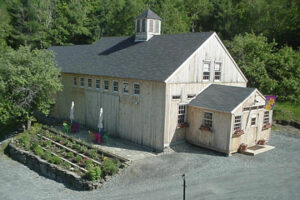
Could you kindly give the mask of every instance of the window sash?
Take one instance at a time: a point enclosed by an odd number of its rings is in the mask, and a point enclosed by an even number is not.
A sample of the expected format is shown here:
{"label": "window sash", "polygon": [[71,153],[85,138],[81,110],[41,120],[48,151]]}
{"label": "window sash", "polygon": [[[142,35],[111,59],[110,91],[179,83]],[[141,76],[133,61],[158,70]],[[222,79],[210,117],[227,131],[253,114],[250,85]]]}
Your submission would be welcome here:
{"label": "window sash", "polygon": [[204,63],[203,68],[203,80],[209,80],[210,78],[210,64],[208,63]]}
{"label": "window sash", "polygon": [[96,79],[96,85],[95,83],[96,89],[100,89],[100,79]]}
{"label": "window sash", "polygon": [[270,120],[270,116],[269,111],[265,111],[264,113],[264,117],[263,124],[268,124]]}
{"label": "window sash", "polygon": [[76,86],[77,86],[77,77],[73,77],[73,85]]}
{"label": "window sash", "polygon": [[134,93],[135,95],[139,95],[140,93],[140,84],[136,83],[133,84]]}
{"label": "window sash", "polygon": [[142,32],[146,32],[146,20],[144,18],[142,21]]}
{"label": "window sash", "polygon": [[137,32],[140,32],[140,20],[137,20]]}
{"label": "window sash", "polygon": [[185,108],[188,106],[184,105],[179,105],[178,110],[178,124],[181,124],[186,122],[186,113],[187,109]]}
{"label": "window sash", "polygon": [[234,131],[239,130],[241,130],[242,126],[242,120],[241,116],[235,116],[234,127]]}
{"label": "window sash", "polygon": [[129,92],[129,83],[125,82],[123,84],[123,93],[124,93],[128,94]]}
{"label": "window sash", "polygon": [[251,120],[251,126],[255,126],[256,124],[256,117],[252,117]]}
{"label": "window sash", "polygon": [[213,113],[205,112],[204,112],[203,123],[203,125],[208,127],[212,127],[213,119]]}
{"label": "window sash", "polygon": [[83,87],[84,87],[84,78],[80,78],[80,86]]}
{"label": "window sash", "polygon": [[107,91],[109,90],[109,81],[108,80],[104,80],[103,84],[104,82],[104,90]]}
{"label": "window sash", "polygon": [[88,79],[88,87],[91,88],[92,86],[92,79]]}
{"label": "window sash", "polygon": [[113,90],[114,92],[118,92],[119,90],[119,86],[118,81],[114,81],[113,84]]}

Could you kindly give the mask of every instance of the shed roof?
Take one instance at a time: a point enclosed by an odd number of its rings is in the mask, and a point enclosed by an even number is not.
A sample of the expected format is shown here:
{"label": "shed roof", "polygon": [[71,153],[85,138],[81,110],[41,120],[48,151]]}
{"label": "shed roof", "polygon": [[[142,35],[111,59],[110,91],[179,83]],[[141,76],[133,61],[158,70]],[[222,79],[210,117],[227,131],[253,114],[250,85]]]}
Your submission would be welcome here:
{"label": "shed roof", "polygon": [[145,18],[152,19],[156,19],[161,20],[161,18],[154,12],[149,8],[146,10],[136,18],[138,19]]}
{"label": "shed roof", "polygon": [[135,42],[135,36],[125,37],[104,37],[95,43],[88,45],[58,46],[48,48],[56,53],[56,60],[63,73],[69,73],[106,76],[123,78],[127,78],[143,80],[164,81],[195,51],[214,33],[212,32],[203,32],[199,33],[174,34],[166,35],[156,35],[146,42]]}
{"label": "shed roof", "polygon": [[232,86],[220,85],[216,84],[212,84],[205,89],[190,102],[189,105],[193,106],[198,107],[215,110],[223,112],[230,112],[232,111],[241,103],[252,93],[256,90],[255,88],[251,88]]}

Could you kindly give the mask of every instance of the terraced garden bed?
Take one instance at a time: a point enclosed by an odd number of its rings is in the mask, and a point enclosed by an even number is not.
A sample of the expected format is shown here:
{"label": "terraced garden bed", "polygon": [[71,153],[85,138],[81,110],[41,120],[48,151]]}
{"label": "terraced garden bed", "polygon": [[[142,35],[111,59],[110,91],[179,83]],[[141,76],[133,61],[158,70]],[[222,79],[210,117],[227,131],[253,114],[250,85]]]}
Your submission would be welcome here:
{"label": "terraced garden bed", "polygon": [[115,175],[125,168],[127,160],[95,148],[88,144],[51,129],[37,124],[30,131],[22,133],[12,140],[8,146],[7,153],[13,158],[26,165],[30,168],[45,176],[63,183],[70,188],[80,190],[89,190],[99,188],[104,182],[109,180],[111,176]]}

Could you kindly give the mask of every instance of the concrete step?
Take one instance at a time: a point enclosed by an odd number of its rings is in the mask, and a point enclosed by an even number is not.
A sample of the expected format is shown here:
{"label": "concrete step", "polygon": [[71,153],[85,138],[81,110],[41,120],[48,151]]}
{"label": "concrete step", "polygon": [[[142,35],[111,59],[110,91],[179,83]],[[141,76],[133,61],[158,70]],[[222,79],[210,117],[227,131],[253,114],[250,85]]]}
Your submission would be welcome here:
{"label": "concrete step", "polygon": [[266,145],[256,145],[252,147],[249,147],[246,151],[242,152],[242,153],[247,155],[254,156],[261,153],[266,152],[275,148],[274,146]]}

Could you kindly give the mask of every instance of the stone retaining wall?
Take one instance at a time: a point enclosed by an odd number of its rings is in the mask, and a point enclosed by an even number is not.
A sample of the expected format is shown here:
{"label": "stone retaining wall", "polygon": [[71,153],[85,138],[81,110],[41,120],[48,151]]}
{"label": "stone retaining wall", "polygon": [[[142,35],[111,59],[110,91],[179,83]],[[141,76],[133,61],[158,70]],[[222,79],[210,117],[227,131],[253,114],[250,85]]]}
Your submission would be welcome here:
{"label": "stone retaining wall", "polygon": [[74,173],[70,171],[63,169],[60,167],[53,164],[51,164],[35,155],[27,151],[25,151],[17,147],[11,143],[6,147],[6,152],[10,157],[27,166],[41,175],[53,180],[60,182],[66,185],[68,188],[78,190],[90,190],[99,188],[102,184],[102,181],[98,182],[93,182],[82,179],[81,177]]}
{"label": "stone retaining wall", "polygon": [[298,129],[300,129],[300,123],[299,123],[295,121],[280,120],[276,120],[277,125],[278,124],[285,125],[289,125],[294,127]]}

